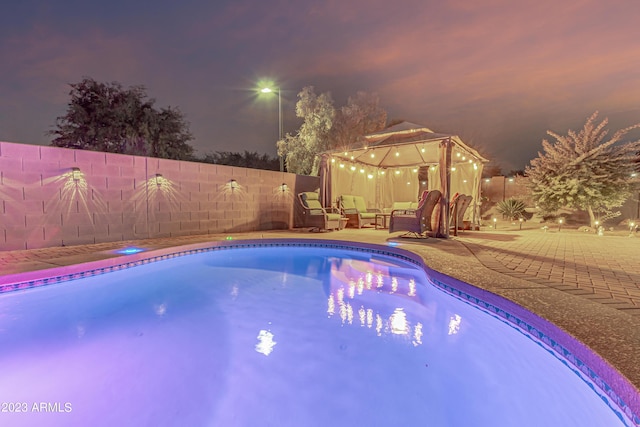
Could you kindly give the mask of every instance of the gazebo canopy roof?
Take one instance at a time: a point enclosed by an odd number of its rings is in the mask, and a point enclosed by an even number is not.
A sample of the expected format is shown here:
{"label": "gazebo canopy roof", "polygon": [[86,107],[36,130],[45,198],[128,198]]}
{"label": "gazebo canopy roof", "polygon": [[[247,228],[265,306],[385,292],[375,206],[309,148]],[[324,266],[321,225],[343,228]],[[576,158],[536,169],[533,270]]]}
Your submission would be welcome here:
{"label": "gazebo canopy roof", "polygon": [[459,136],[437,133],[423,126],[408,122],[402,122],[398,124],[378,132],[365,136],[360,146],[351,148],[347,151],[341,150],[332,151],[328,153],[333,157],[347,161],[360,163],[381,168],[412,167],[439,163],[439,146],[442,141],[450,140],[452,144],[452,164],[463,162],[488,162],[488,160],[481,156],[477,151],[463,143]]}

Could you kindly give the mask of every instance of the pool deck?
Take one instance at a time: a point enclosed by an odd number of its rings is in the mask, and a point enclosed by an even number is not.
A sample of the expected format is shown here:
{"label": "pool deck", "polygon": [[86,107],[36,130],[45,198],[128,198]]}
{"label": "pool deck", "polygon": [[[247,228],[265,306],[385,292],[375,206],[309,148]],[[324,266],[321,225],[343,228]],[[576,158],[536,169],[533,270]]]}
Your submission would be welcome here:
{"label": "pool deck", "polygon": [[230,235],[234,240],[264,238],[303,238],[342,240],[387,245],[392,240],[399,243],[400,247],[422,256],[433,269],[504,297],[550,321],[588,346],[626,377],[640,391],[640,233],[632,236],[622,232],[607,233],[603,236],[566,229],[559,230],[552,228],[545,230],[533,225],[521,230],[515,225],[504,223],[495,228],[484,228],[479,231],[465,231],[449,239],[422,239],[398,238],[399,233],[389,234],[387,230],[353,229],[318,233],[300,229],[243,233],[232,233],[143,240],[17,251],[0,251],[0,276],[70,265],[119,256],[110,251],[132,245],[152,250],[226,239]]}

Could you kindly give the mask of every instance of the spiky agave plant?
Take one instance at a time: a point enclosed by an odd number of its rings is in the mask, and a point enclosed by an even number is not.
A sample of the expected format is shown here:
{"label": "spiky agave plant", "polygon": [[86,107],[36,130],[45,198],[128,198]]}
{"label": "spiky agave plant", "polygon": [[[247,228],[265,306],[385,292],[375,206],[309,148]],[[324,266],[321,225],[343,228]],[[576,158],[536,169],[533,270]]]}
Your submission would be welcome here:
{"label": "spiky agave plant", "polygon": [[497,211],[511,220],[515,220],[520,218],[524,216],[525,208],[525,204],[520,200],[514,199],[512,198],[499,202],[496,207]]}

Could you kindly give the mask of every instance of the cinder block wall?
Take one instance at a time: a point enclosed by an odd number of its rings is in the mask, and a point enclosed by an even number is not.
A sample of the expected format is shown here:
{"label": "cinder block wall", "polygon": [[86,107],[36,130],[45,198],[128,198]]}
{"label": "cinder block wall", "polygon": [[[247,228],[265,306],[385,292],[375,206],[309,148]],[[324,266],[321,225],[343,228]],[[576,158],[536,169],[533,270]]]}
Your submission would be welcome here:
{"label": "cinder block wall", "polygon": [[293,226],[293,209],[297,192],[313,190],[319,186],[319,179],[287,173],[200,163],[14,143],[0,142],[0,250],[26,249],[149,238],[228,232],[238,232],[289,228]]}
{"label": "cinder block wall", "polygon": [[[527,186],[529,178],[521,176],[510,177],[498,176],[482,179],[482,195],[488,199],[483,204],[483,212],[489,209],[496,204],[503,200],[514,198],[523,201],[527,207],[534,207],[535,203],[531,196],[531,192]],[[620,211],[621,215],[612,220],[611,223],[619,223],[625,220],[636,220],[640,218],[640,188],[636,188],[622,206],[612,210],[616,211]]]}
{"label": "cinder block wall", "polygon": [[510,177],[500,176],[495,176],[490,178],[486,178],[482,180],[481,190],[484,197],[487,197],[489,202],[493,204],[505,200],[512,198],[522,200],[525,204],[533,206],[533,202],[531,198],[531,193],[527,186],[528,178],[521,176]]}

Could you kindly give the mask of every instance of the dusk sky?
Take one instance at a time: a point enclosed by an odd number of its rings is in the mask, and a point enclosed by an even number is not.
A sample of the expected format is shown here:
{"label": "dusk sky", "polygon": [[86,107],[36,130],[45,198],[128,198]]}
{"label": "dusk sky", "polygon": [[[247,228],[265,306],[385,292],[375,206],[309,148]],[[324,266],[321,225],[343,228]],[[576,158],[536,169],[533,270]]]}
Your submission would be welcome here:
{"label": "dusk sky", "polygon": [[331,92],[337,108],[358,91],[376,92],[390,119],[402,119],[427,126],[437,132],[456,134],[507,170],[524,168],[540,149],[548,129],[560,133],[581,128],[588,116],[598,109],[601,118],[608,117],[612,131],[640,122],[640,2],[636,0],[525,0],[410,0],[393,2],[374,0],[289,1],[212,0],[96,1],[61,0],[55,1],[20,0],[3,2],[0,25],[0,141],[48,145],[56,117],[65,114],[71,84],[86,76],[102,82],[118,81],[125,86],[144,85],[158,107],[180,107],[195,138],[191,143],[199,154],[217,151],[252,151],[274,155],[278,129],[277,97],[258,97],[254,89],[259,79],[270,78],[282,89],[284,132],[294,133],[300,124],[295,115],[296,94],[305,86],[314,85],[316,93]]}

